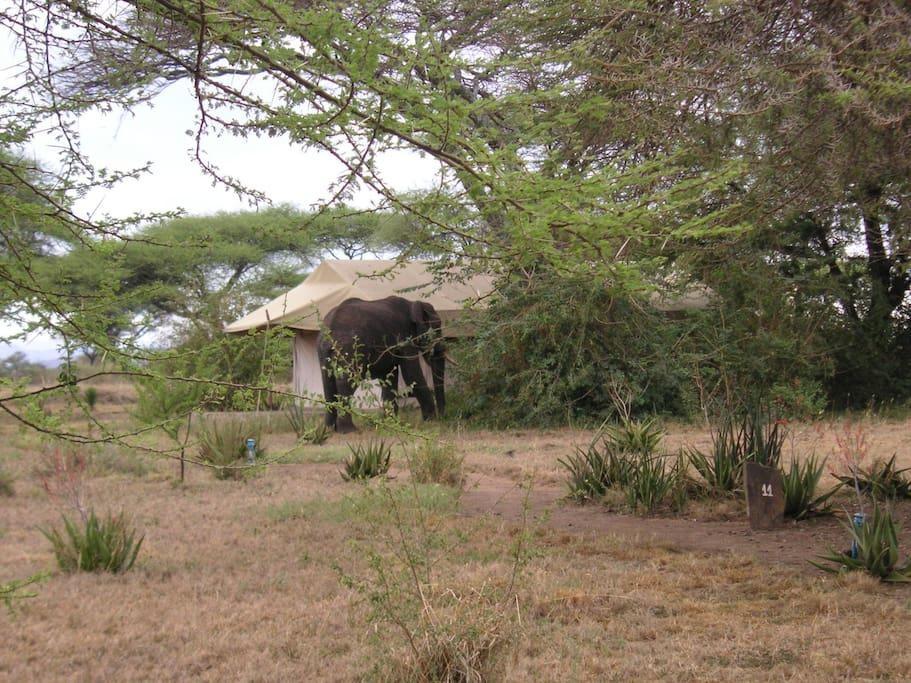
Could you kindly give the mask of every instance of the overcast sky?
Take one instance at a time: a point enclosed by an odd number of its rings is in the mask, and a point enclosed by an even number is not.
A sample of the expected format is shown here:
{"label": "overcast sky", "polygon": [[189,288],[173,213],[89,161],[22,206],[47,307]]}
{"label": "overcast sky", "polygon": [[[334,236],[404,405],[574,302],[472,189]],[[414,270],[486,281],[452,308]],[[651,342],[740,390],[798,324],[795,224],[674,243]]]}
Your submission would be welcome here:
{"label": "overcast sky", "polygon": [[[180,209],[189,214],[209,214],[221,211],[252,210],[249,202],[214,184],[200,169],[192,156],[194,138],[186,132],[196,129],[196,103],[188,83],[179,83],[169,87],[149,105],[144,105],[131,112],[117,111],[111,113],[91,112],[82,116],[79,122],[81,149],[96,166],[124,171],[151,163],[151,172],[138,180],[126,181],[111,189],[97,189],[81,199],[75,206],[77,213],[98,218],[105,215],[123,217],[132,214]],[[274,203],[287,203],[306,209],[328,198],[328,186],[340,175],[341,167],[328,153],[293,148],[281,138],[242,139],[233,137],[211,138],[206,143],[207,158],[226,174],[239,178],[244,184],[261,191]],[[436,170],[435,163],[414,153],[402,151],[388,153],[380,159],[380,169],[388,185],[397,190],[417,189],[432,184]],[[56,342],[48,335],[35,335],[29,340],[11,345],[0,344],[0,358],[20,349],[35,361],[51,362],[57,357]],[[7,80],[16,70],[15,64],[19,59],[8,37],[0,37],[3,46],[0,79]],[[34,141],[30,151],[45,166],[53,165],[55,140],[49,136]],[[352,203],[358,206],[370,206],[376,199],[368,189],[356,194]]]}

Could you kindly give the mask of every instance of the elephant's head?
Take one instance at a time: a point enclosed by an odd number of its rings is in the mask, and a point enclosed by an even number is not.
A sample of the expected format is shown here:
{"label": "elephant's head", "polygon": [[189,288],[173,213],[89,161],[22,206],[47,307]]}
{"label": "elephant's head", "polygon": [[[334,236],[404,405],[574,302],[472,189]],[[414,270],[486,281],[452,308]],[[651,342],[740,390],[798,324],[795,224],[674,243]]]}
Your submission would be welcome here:
{"label": "elephant's head", "polygon": [[445,393],[444,389],[445,369],[445,348],[443,342],[441,320],[437,312],[431,304],[424,302],[411,302],[411,317],[415,327],[414,338],[424,358],[430,366],[433,378],[435,402],[438,415],[443,416],[445,409]]}

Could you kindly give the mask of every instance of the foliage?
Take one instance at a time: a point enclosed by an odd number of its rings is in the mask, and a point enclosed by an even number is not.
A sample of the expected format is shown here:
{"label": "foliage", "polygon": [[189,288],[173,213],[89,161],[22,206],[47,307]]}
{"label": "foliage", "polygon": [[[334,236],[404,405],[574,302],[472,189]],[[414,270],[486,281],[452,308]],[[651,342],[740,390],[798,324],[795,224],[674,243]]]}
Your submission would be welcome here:
{"label": "foliage", "polygon": [[465,480],[463,469],[464,455],[458,455],[454,443],[428,439],[413,446],[406,452],[411,479],[419,483],[436,483],[461,489]]}
{"label": "foliage", "polygon": [[575,280],[544,272],[527,281],[515,281],[505,286],[476,322],[477,336],[462,349],[455,371],[462,394],[463,412],[469,418],[496,426],[559,424],[575,419],[603,418],[613,412],[614,399],[610,391],[617,377],[622,377],[636,397],[633,412],[680,412],[687,409],[686,372],[672,350],[678,326],[630,292],[625,292],[616,283],[591,276]]}
{"label": "foliage", "polygon": [[5,605],[8,611],[12,614],[14,607],[14,601],[37,597],[37,593],[31,592],[23,592],[23,589],[29,586],[34,585],[46,579],[48,575],[42,572],[31,576],[25,579],[14,580],[3,583],[0,583],[0,599]]}
{"label": "foliage", "polygon": [[376,440],[372,439],[366,443],[357,443],[349,445],[350,455],[343,463],[343,470],[340,474],[345,481],[362,481],[386,474],[389,471],[392,447],[381,439]]}
{"label": "foliage", "polygon": [[828,555],[820,556],[823,561],[831,564],[810,563],[830,573],[838,573],[862,570],[883,581],[890,582],[911,582],[911,559],[901,566],[899,562],[899,549],[897,531],[897,526],[888,510],[880,506],[874,506],[872,515],[865,518],[864,523],[858,527],[850,523],[845,525],[857,547],[857,558],[852,557],[848,554],[830,551]]}
{"label": "foliage", "polygon": [[[231,170],[214,167],[207,154],[222,136],[286,136],[292,145],[329,153],[343,170],[327,190],[327,204],[339,206],[359,187],[371,188],[383,208],[396,208],[417,237],[393,242],[404,256],[429,252],[472,268],[497,271],[507,291],[481,337],[465,383],[481,390],[468,412],[502,424],[559,422],[606,413],[605,379],[616,373],[631,377],[644,403],[637,410],[686,410],[685,373],[692,369],[704,401],[753,385],[770,391],[781,377],[797,378],[801,387],[783,387],[802,403],[821,385],[836,405],[901,399],[911,392],[907,359],[911,334],[908,198],[911,194],[911,72],[907,69],[911,15],[906,3],[757,3],[744,0],[703,3],[536,3],[512,13],[484,2],[452,11],[414,2],[293,3],[288,0],[223,0],[216,11],[186,0],[163,4],[128,2],[113,16],[106,2],[48,3],[26,0],[0,12],[17,51],[0,103],[0,206],[2,305],[22,333],[55,329],[67,353],[90,347],[135,370],[147,360],[135,341],[164,318],[177,322],[185,339],[212,341],[233,307],[251,306],[275,283],[299,276],[303,262],[317,252],[321,230],[280,207],[240,217],[219,216],[180,221],[172,214],[90,220],[72,210],[74,200],[149,171],[96,169],[79,147],[80,115],[97,109],[115,116],[153,98],[176,80],[193,84],[194,113],[177,127],[195,129],[195,159],[214,182],[265,206],[264,193],[241,182],[243,159]],[[715,325],[693,331],[695,362],[679,363],[677,325],[652,325],[644,292],[666,279],[702,281],[716,293]],[[439,165],[432,188],[397,194],[378,158],[404,148],[428,156]],[[62,140],[53,174],[13,151],[44,139]],[[184,377],[223,380],[204,373],[211,363],[185,367]],[[265,97],[234,86],[246,77]],[[354,242],[365,241],[357,215]]]}
{"label": "foliage", "polygon": [[858,487],[860,492],[869,494],[876,499],[893,499],[911,498],[911,479],[906,474],[911,468],[897,468],[896,463],[896,455],[894,454],[889,460],[876,460],[867,468],[857,466],[855,475],[834,475],[843,484]]}
{"label": "foliage", "polygon": [[809,457],[802,462],[792,459],[789,469],[782,469],[781,473],[785,503],[785,516],[799,520],[811,516],[831,513],[831,507],[828,503],[829,498],[840,489],[840,485],[823,494],[817,496],[816,492],[825,467],[825,458],[820,462],[815,455]]}
{"label": "foliage", "polygon": [[300,401],[292,399],[285,402],[284,415],[295,434],[299,440],[316,445],[320,445],[326,442],[331,435],[331,430],[327,427],[322,419],[311,417],[307,408]]}
{"label": "foliage", "polygon": [[133,413],[134,417],[143,424],[159,426],[172,440],[177,441],[181,425],[192,410],[200,404],[205,391],[204,385],[197,382],[186,382],[170,380],[153,376],[137,379],[134,383],[137,395],[137,400]]}
{"label": "foliage", "polygon": [[258,420],[231,417],[227,419],[207,418],[199,420],[198,432],[200,461],[210,466],[216,479],[225,480],[230,479],[241,480],[247,477],[255,469],[246,465],[247,448],[246,440],[253,437],[256,441],[255,456],[257,461],[262,459],[266,452],[262,437],[262,423]]}
{"label": "foliage", "polygon": [[133,566],[145,536],[135,539],[136,533],[131,522],[122,511],[119,515],[109,514],[101,520],[96,516],[94,510],[90,510],[84,519],[73,521],[63,515],[63,531],[55,528],[41,530],[44,536],[51,542],[58,565],[62,571],[69,573],[77,571],[105,571],[115,573],[125,572]]}

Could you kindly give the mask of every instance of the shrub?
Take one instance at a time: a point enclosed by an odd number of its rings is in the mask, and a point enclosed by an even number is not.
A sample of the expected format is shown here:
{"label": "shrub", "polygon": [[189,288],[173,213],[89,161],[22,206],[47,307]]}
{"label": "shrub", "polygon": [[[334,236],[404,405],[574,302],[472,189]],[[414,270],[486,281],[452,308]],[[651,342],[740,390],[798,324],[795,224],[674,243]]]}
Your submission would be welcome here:
{"label": "shrub", "polygon": [[613,411],[614,403],[610,388],[615,377],[623,377],[636,398],[630,407],[634,414],[661,412],[682,413],[689,407],[691,386],[686,365],[679,360],[675,345],[684,325],[669,319],[636,295],[611,282],[580,277],[569,278],[540,269],[531,281],[517,281],[507,284],[474,323],[478,334],[453,350],[460,359],[454,370],[458,380],[452,403],[466,417],[496,426],[565,424],[570,420],[599,420]]}
{"label": "shrub", "polygon": [[143,542],[144,538],[135,539],[136,532],[123,512],[118,515],[109,514],[100,520],[91,509],[84,520],[75,522],[63,516],[64,527],[62,531],[57,529],[41,530],[45,537],[51,542],[58,565],[62,571],[69,573],[77,571],[104,571],[119,573],[129,570],[133,565]]}
{"label": "shrub", "polygon": [[391,447],[381,440],[371,440],[365,445],[360,443],[348,446],[352,454],[343,463],[343,471],[339,473],[345,481],[370,479],[387,473],[390,467]]}
{"label": "shrub", "polygon": [[900,469],[896,467],[896,454],[886,461],[880,460],[874,461],[870,467],[865,469],[855,465],[856,478],[852,475],[835,475],[841,483],[857,487],[861,493],[866,493],[876,498],[894,499],[911,498],[911,480],[905,475],[911,468]]}
{"label": "shrub", "polygon": [[464,457],[457,454],[454,444],[447,442],[427,440],[420,444],[413,447],[408,455],[408,464],[412,479],[419,483],[436,483],[461,488],[464,482],[463,465]]}
{"label": "shrub", "polygon": [[199,430],[199,456],[201,461],[213,467],[214,476],[218,479],[243,479],[250,474],[252,468],[244,466],[246,462],[246,439],[251,438],[256,439],[256,454],[257,461],[266,454],[262,441],[262,425],[258,420],[239,419],[233,418],[224,420],[201,420]]}
{"label": "shrub", "polygon": [[867,519],[858,528],[851,524],[846,525],[857,548],[857,557],[831,550],[828,555],[819,557],[830,565],[825,565],[810,561],[814,566],[831,573],[837,573],[862,570],[886,582],[911,582],[911,559],[899,566],[899,557],[897,527],[889,511],[878,506],[874,506],[872,517]]}
{"label": "shrub", "polygon": [[94,409],[97,403],[98,397],[98,393],[97,388],[90,386],[85,389],[84,395],[85,401],[90,411]]}
{"label": "shrub", "polygon": [[743,462],[742,455],[738,449],[731,448],[732,442],[726,438],[726,435],[722,429],[717,435],[713,432],[713,446],[708,456],[696,448],[691,447],[683,449],[682,454],[702,478],[705,488],[710,495],[730,495],[740,489],[743,475]]}
{"label": "shrub", "polygon": [[827,502],[832,495],[839,489],[840,485],[820,496],[816,496],[816,490],[824,470],[825,458],[821,463],[814,455],[800,463],[793,459],[788,470],[781,470],[785,503],[785,515],[799,520],[814,515],[828,514],[832,511]]}

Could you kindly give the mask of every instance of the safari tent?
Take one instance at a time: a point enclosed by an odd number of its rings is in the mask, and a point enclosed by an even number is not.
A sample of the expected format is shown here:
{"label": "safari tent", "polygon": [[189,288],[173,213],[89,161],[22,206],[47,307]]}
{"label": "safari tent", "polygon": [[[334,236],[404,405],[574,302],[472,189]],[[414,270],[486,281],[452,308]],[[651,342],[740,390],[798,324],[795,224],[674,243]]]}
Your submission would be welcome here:
{"label": "safari tent", "polygon": [[[317,353],[317,338],[321,321],[331,309],[348,298],[356,297],[366,300],[377,300],[392,295],[429,302],[437,311],[442,321],[444,337],[451,338],[466,336],[469,330],[462,319],[467,305],[476,302],[492,290],[492,279],[482,276],[475,276],[463,282],[443,278],[443,282],[436,282],[427,262],[411,262],[399,263],[389,260],[328,260],[322,262],[302,283],[226,327],[226,332],[235,333],[280,326],[293,329],[293,391],[305,399],[322,397],[322,384]],[[357,400],[362,405],[378,402],[379,386],[365,396],[362,391]],[[425,367],[425,375],[430,379],[429,368]]]}

